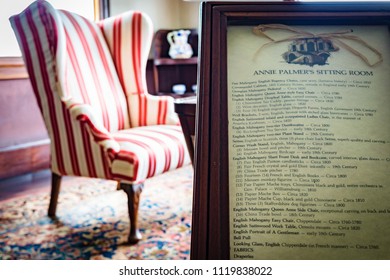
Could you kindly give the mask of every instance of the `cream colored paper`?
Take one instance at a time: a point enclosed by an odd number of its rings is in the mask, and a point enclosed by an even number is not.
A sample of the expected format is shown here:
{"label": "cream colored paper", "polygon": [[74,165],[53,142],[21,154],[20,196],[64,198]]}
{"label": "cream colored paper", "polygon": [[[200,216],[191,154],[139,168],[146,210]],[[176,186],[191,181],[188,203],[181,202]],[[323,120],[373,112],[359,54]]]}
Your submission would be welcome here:
{"label": "cream colored paper", "polygon": [[[252,34],[252,26],[229,26],[228,31],[228,98],[229,144],[230,244],[230,259],[390,259],[390,52],[389,32],[387,26],[298,26],[297,28],[315,33],[334,32],[343,29],[352,29],[354,34],[383,53],[383,62],[372,67],[343,47],[331,53],[325,65],[310,65],[287,63],[281,55],[288,51],[291,41],[268,45],[258,52],[259,48],[270,40]],[[371,60],[376,60],[375,56],[356,42],[348,43],[366,55]],[[281,31],[267,32],[276,38],[285,38],[292,34]]]}

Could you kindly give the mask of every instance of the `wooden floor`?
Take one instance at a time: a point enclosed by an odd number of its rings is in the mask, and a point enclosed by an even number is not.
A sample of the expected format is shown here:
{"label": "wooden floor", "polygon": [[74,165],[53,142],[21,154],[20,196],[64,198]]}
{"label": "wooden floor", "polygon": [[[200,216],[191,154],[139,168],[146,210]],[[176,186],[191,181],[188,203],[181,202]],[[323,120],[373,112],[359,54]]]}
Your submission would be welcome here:
{"label": "wooden floor", "polygon": [[51,184],[51,170],[44,170],[38,172],[22,175],[0,180],[0,202],[13,198],[20,196],[37,193],[38,192],[45,192],[49,193]]}

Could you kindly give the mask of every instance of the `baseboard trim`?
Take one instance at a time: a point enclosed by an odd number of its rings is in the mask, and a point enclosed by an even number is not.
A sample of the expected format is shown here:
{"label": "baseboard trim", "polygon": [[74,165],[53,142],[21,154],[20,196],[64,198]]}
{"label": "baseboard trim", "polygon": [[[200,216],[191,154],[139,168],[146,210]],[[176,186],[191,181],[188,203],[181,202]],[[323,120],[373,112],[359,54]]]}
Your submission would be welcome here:
{"label": "baseboard trim", "polygon": [[0,148],[0,179],[8,178],[14,176],[49,168],[50,166],[50,140],[48,139],[27,143],[22,145],[17,145],[9,147]]}

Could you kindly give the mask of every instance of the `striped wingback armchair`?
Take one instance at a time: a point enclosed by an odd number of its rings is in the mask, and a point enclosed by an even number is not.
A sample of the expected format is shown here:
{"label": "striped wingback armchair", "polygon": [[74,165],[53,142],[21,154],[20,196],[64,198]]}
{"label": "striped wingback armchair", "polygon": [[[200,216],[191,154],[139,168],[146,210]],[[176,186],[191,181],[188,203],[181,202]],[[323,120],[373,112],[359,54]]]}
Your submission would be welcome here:
{"label": "striped wingback armchair", "polygon": [[148,94],[146,86],[146,64],[153,34],[151,21],[145,14],[132,11],[98,22],[93,22],[71,12],[56,9],[44,1],[36,1],[19,14],[11,17],[10,21],[16,35],[29,75],[34,92],[51,140],[51,154],[52,188],[48,214],[55,217],[61,177],[67,175],[101,178],[118,181],[120,187],[127,193],[130,223],[129,243],[133,244],[138,242],[141,237],[137,228],[137,218],[140,195],[146,179],[190,163],[189,157],[181,128],[174,110],[172,97],[159,97]]}

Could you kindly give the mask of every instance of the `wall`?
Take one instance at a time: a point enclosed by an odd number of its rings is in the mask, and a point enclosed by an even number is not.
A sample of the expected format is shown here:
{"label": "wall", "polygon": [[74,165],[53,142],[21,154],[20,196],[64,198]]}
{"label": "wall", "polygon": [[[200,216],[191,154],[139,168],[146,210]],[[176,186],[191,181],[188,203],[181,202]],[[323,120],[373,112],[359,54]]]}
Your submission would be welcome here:
{"label": "wall", "polygon": [[180,22],[183,28],[199,28],[199,10],[200,6],[199,2],[191,2],[179,1],[179,8],[181,16],[181,18]]}
{"label": "wall", "polygon": [[144,12],[150,16],[153,22],[155,30],[162,29],[194,28],[198,28],[199,10],[199,2],[188,2],[181,0],[142,0],[144,1],[136,0],[110,0],[110,12],[112,16],[129,10],[138,10]]}

